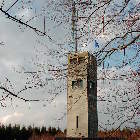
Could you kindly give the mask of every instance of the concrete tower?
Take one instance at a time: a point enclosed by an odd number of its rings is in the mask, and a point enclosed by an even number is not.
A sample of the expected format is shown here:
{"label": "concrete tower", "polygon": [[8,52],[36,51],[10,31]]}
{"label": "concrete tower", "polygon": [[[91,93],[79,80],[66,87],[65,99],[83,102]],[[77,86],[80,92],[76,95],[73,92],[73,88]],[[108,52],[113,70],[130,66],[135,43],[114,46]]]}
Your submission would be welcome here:
{"label": "concrete tower", "polygon": [[69,54],[68,59],[68,75],[67,86],[68,84],[67,93],[67,137],[86,137],[90,138],[98,136],[97,135],[98,127],[97,106],[97,68],[96,61],[95,57],[87,52],[83,52],[81,53],[74,53]]}

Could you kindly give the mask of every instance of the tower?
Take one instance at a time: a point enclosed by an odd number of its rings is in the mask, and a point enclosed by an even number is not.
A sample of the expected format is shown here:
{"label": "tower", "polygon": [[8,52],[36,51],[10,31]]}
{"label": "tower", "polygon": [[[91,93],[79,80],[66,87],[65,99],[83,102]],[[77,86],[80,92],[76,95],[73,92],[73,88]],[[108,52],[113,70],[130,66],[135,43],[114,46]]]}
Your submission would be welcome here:
{"label": "tower", "polygon": [[97,69],[96,60],[94,56],[87,52],[83,52],[79,53],[75,52],[76,53],[70,53],[68,56],[68,70],[67,91],[67,137],[87,137],[91,138],[97,136],[98,127],[97,106]]}

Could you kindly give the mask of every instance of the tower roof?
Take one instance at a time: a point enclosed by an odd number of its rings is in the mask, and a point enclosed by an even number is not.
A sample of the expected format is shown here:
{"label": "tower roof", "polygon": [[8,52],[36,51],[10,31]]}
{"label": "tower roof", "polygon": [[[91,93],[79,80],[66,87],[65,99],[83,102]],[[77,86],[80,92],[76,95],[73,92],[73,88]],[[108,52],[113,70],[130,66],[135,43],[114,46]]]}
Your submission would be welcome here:
{"label": "tower roof", "polygon": [[88,59],[90,55],[91,56],[92,56],[95,61],[96,61],[96,58],[91,54],[87,51],[83,52],[73,52],[69,53],[68,58],[68,62],[70,65],[70,60],[73,59],[77,59],[81,58]]}

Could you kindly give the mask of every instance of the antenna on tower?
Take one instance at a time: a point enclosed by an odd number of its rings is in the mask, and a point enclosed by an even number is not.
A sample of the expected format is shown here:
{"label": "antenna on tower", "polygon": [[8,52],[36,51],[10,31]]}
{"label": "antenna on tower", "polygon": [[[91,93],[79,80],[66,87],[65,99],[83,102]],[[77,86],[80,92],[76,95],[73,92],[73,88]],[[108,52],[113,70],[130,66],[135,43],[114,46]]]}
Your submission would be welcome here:
{"label": "antenna on tower", "polygon": [[44,18],[44,35],[46,32],[46,24],[45,15]]}
{"label": "antenna on tower", "polygon": [[74,1],[72,3],[72,35],[75,46],[75,52],[77,52],[77,45],[78,47],[77,40],[77,26],[76,22],[78,21],[78,16],[77,18],[78,14],[78,10],[77,12],[76,9],[75,5],[76,5]]}
{"label": "antenna on tower", "polygon": [[81,0],[78,2],[76,4],[74,0],[72,0],[72,34],[73,42],[75,46],[75,52],[79,51],[78,50],[78,38],[77,34],[78,28],[77,30],[78,22],[78,18],[89,18],[87,17],[79,17],[78,14],[78,10],[76,10],[76,6],[77,4],[81,6],[84,5],[89,6],[87,5],[92,5],[92,1],[90,0],[89,0],[82,2]]}

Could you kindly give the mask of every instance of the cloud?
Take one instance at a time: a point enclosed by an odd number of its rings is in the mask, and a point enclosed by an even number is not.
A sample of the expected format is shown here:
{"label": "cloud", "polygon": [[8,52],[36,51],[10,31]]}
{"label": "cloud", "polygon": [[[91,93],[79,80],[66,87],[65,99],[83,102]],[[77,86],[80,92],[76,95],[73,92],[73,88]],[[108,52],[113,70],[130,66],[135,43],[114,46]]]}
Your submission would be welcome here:
{"label": "cloud", "polygon": [[4,116],[0,118],[0,122],[3,124],[5,124],[9,122],[14,119],[15,120],[20,118],[25,114],[21,113],[15,112],[12,114],[11,114]]}
{"label": "cloud", "polygon": [[28,8],[25,8],[21,10],[17,13],[17,18],[22,19],[26,21],[30,19],[32,15],[31,9],[30,11]]}
{"label": "cloud", "polygon": [[3,64],[3,66],[9,69],[12,69],[10,68],[15,67],[19,65],[20,64],[16,61],[9,60],[5,59],[1,59],[0,62],[1,60],[1,64]]}

